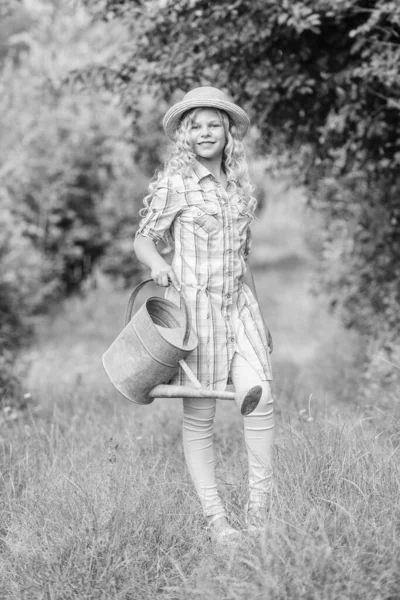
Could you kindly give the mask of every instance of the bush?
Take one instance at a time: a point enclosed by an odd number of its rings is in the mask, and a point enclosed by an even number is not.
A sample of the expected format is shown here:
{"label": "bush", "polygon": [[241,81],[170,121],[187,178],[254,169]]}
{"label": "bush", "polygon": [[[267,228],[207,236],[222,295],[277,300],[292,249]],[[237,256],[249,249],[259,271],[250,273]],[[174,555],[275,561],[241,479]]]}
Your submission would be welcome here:
{"label": "bush", "polygon": [[0,234],[1,267],[0,272],[1,349],[0,362],[0,387],[2,396],[14,386],[13,366],[16,354],[29,338],[30,329],[27,323],[33,314],[48,312],[68,295],[81,290],[83,283],[99,269],[130,282],[137,276],[138,267],[133,260],[133,235],[138,207],[145,192],[146,180],[133,160],[134,148],[131,142],[132,118],[123,115],[115,97],[105,91],[86,90],[82,92],[74,91],[65,82],[69,69],[109,50],[116,32],[108,31],[100,25],[92,26],[86,14],[78,10],[63,12],[48,5],[34,27],[19,36],[24,41],[23,48],[18,45],[18,59],[10,41],[11,54],[3,58],[0,73],[0,209],[6,220]]}
{"label": "bush", "polygon": [[[300,164],[301,177],[317,197],[316,206],[323,204],[329,230],[325,258],[330,258],[334,247],[342,263],[327,261],[323,268],[333,276],[326,277],[345,322],[386,346],[391,346],[400,335],[398,269],[400,263],[399,226],[399,172],[400,156],[397,143],[400,135],[400,6],[392,0],[344,0],[334,3],[325,0],[269,1],[258,0],[177,2],[169,1],[159,4],[110,0],[106,5],[106,16],[122,22],[134,31],[136,41],[130,53],[122,55],[116,77],[123,75],[127,90],[141,77],[147,87],[170,102],[176,91],[184,91],[196,85],[215,85],[228,89],[241,106],[247,109],[260,130],[260,147],[265,151],[290,148],[291,154]],[[340,250],[335,234],[340,231]],[[88,0],[87,5],[100,4],[95,0]],[[327,177],[326,190],[323,181]]]}
{"label": "bush", "polygon": [[23,237],[14,218],[6,211],[2,211],[2,227],[0,231],[0,372],[0,408],[20,392],[18,379],[15,368],[15,360],[19,351],[29,339],[31,331],[27,318],[30,311],[32,299],[35,294],[35,280],[40,268],[40,254],[36,252],[29,240]]}

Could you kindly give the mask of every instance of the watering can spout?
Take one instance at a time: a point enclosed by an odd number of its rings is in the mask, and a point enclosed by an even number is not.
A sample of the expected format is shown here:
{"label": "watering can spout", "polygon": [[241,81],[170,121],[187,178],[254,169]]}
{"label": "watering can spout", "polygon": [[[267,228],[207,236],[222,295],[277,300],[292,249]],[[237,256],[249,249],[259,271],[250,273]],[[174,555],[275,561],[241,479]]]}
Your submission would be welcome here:
{"label": "watering can spout", "polygon": [[226,391],[219,391],[187,386],[171,385],[158,385],[149,392],[149,396],[152,398],[213,398],[224,400],[236,401],[239,404],[242,415],[248,415],[256,408],[260,400],[262,394],[262,390],[261,386],[255,386],[249,390],[241,397],[237,397],[234,392]]}

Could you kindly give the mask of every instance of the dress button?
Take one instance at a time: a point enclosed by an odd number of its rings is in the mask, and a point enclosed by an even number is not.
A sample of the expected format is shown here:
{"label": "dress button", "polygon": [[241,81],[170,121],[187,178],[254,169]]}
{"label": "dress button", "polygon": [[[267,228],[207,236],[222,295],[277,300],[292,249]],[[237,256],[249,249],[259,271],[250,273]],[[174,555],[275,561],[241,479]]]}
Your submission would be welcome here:
{"label": "dress button", "polygon": [[231,276],[233,274],[232,271],[228,271],[226,274],[227,276]]}
{"label": "dress button", "polygon": [[197,213],[197,216],[201,216],[202,214],[199,210]]}
{"label": "dress button", "polygon": [[232,253],[232,249],[227,249],[226,252],[228,254]]}
{"label": "dress button", "polygon": [[231,229],[231,225],[228,225],[227,228],[227,230],[230,230]]}
{"label": "dress button", "polygon": [[230,339],[231,342],[234,342],[235,341],[235,337],[232,336]]}
{"label": "dress button", "polygon": [[231,294],[230,293],[226,293],[225,296],[226,298],[230,298],[231,296]]}

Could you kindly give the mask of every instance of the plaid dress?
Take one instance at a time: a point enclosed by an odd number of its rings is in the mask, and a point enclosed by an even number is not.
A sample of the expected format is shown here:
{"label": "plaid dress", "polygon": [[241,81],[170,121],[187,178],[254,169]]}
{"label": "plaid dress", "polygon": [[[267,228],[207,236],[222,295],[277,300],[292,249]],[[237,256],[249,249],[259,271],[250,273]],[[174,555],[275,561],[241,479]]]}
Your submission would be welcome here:
{"label": "plaid dress", "polygon": [[[174,248],[172,267],[180,281],[192,313],[192,325],[198,337],[198,347],[187,357],[186,361],[202,385],[214,389],[225,389],[229,377],[230,365],[235,352],[239,352],[251,364],[262,380],[272,380],[272,374],[266,335],[258,303],[250,289],[242,280],[246,270],[246,258],[250,251],[251,241],[250,223],[253,217],[246,211],[246,203],[242,201],[235,186],[230,185],[226,191],[204,166],[197,161],[185,176],[177,174],[162,181],[152,199],[147,215],[141,220],[137,233],[150,238],[157,244],[168,230],[171,234]],[[181,368],[170,382],[182,385],[193,385]],[[179,306],[181,296],[171,285],[164,296]]]}

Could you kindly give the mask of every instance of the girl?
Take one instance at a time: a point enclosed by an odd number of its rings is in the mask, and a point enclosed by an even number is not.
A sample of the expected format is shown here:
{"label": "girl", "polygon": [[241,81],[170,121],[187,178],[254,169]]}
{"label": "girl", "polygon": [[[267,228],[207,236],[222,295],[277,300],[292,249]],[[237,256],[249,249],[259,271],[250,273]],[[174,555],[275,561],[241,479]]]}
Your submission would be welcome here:
{"label": "girl", "polygon": [[[224,93],[214,87],[200,87],[192,90],[168,110],[163,121],[164,130],[173,143],[163,170],[149,187],[134,244],[136,257],[151,270],[151,276],[157,285],[167,288],[165,297],[180,305],[180,288],[184,292],[192,312],[193,327],[197,334],[199,342],[197,349],[188,356],[187,362],[205,388],[224,390],[230,377],[238,395],[256,385],[262,386],[263,392],[259,405],[250,415],[244,417],[244,432],[249,464],[249,498],[246,508],[246,521],[249,529],[260,527],[265,522],[270,500],[272,471],[271,462],[274,434],[273,402],[269,382],[272,378],[269,354],[272,350],[272,340],[259,308],[252,275],[247,259],[251,244],[250,226],[256,205],[248,175],[242,142],[250,123],[247,114]],[[240,533],[230,526],[216,486],[212,434],[216,403],[214,399],[191,399],[183,399],[183,442],[185,458],[209,527],[216,539],[223,542],[232,539]],[[161,239],[174,251],[172,266],[167,263],[156,247]],[[182,369],[170,382],[191,385]]]}

